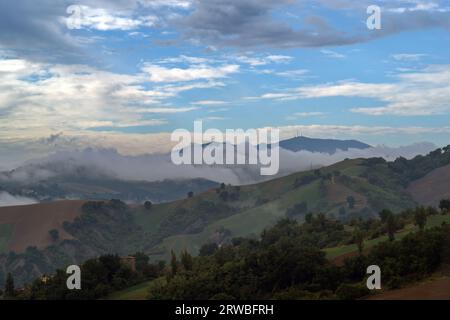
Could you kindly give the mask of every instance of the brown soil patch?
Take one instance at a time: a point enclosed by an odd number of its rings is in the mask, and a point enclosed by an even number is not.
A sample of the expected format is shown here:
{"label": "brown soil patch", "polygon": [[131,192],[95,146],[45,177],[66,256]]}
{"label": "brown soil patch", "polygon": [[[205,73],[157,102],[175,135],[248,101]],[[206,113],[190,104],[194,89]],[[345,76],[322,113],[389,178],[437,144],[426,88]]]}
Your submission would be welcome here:
{"label": "brown soil patch", "polygon": [[57,202],[36,204],[24,206],[4,207],[0,208],[0,224],[9,224],[13,226],[13,233],[8,245],[9,249],[18,252],[22,252],[29,246],[35,246],[39,248],[44,248],[52,243],[48,230],[57,229],[61,240],[73,238],[62,228],[63,221],[73,221],[81,212],[81,208],[85,201],[59,201]]}
{"label": "brown soil patch", "polygon": [[367,299],[372,300],[450,300],[450,277],[441,277],[441,278],[430,280],[410,287],[388,291],[372,296]]}
{"label": "brown soil patch", "polygon": [[422,178],[412,182],[408,187],[408,191],[416,202],[425,205],[437,205],[441,199],[445,199],[450,198],[450,165],[448,165],[434,170]]}

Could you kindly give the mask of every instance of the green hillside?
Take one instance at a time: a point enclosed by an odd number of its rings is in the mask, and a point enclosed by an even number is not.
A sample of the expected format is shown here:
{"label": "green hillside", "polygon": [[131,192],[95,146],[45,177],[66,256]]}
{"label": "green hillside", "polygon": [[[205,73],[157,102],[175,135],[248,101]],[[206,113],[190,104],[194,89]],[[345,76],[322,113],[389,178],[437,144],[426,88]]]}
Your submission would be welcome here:
{"label": "green hillside", "polygon": [[[219,245],[227,244],[235,237],[257,237],[266,229],[285,217],[302,222],[308,213],[322,213],[326,216],[346,223],[359,218],[366,219],[376,217],[381,210],[388,209],[395,213],[418,205],[408,191],[408,185],[438,168],[450,164],[450,147],[410,160],[400,158],[393,162],[387,162],[380,158],[348,160],[321,169],[298,173],[257,184],[244,186],[221,185],[208,191],[187,196],[181,200],[149,206],[129,206],[119,200],[87,203],[83,206],[83,213],[72,222],[64,222],[64,230],[74,238],[56,242],[44,250],[30,247],[23,253],[12,255],[0,255],[0,273],[15,272],[19,282],[31,279],[42,273],[47,273],[68,263],[77,263],[102,254],[114,253],[126,255],[138,251],[148,253],[152,261],[167,260],[172,250],[179,254],[183,249],[196,255],[203,244],[212,243]],[[0,238],[3,242],[9,236],[3,230]]]}
{"label": "green hillside", "polygon": [[[148,281],[137,285],[117,292],[109,296],[108,299],[115,300],[145,300],[149,293],[149,290],[152,286],[152,281]],[[342,245],[334,247],[326,248],[323,250],[326,254],[327,259],[332,260],[340,256],[358,252],[356,244],[350,244],[348,245]],[[443,221],[450,225],[450,214],[445,215],[435,215],[429,217],[425,228],[428,229],[442,225]],[[364,246],[366,252],[368,251],[374,246],[384,241],[388,240],[388,236],[384,235],[374,239],[364,241]],[[417,228],[411,224],[409,224],[404,229],[400,230],[396,233],[396,238],[399,240],[403,238],[408,234],[417,230]]]}

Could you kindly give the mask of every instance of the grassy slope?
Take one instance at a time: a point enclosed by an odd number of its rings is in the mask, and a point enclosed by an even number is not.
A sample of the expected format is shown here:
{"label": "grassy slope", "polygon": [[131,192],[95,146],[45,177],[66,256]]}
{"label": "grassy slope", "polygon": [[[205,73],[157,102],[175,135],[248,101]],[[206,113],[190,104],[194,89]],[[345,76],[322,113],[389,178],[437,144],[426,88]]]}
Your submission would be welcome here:
{"label": "grassy slope", "polygon": [[145,300],[145,299],[148,294],[148,290],[150,286],[153,281],[148,281],[143,283],[142,283],[123,290],[116,292],[112,294],[105,299],[109,300]]}
{"label": "grassy slope", "polygon": [[[211,238],[218,229],[225,228],[231,232],[231,237],[258,235],[263,230],[285,216],[286,210],[301,202],[306,202],[310,211],[338,215],[339,207],[346,207],[346,198],[350,195],[355,197],[356,203],[354,210],[347,209],[347,213],[355,213],[366,208],[368,214],[376,214],[377,209],[370,206],[369,198],[375,198],[386,203],[386,207],[396,211],[410,206],[414,206],[414,202],[393,186],[382,187],[370,183],[358,176],[367,169],[360,159],[341,162],[321,170],[323,175],[339,171],[350,178],[350,183],[343,184],[338,178],[325,182],[325,193],[320,190],[320,178],[299,188],[292,188],[296,179],[306,175],[311,175],[311,172],[296,173],[288,176],[258,184],[241,187],[240,200],[236,202],[226,202],[239,208],[239,212],[226,218],[215,221],[207,226],[202,232],[194,234],[180,234],[171,236],[164,239],[161,244],[154,247],[152,259],[166,259],[171,249],[178,253],[185,249],[194,254],[198,253],[199,248]],[[193,206],[193,202],[204,200],[220,203],[220,199],[214,191],[204,193],[194,198],[156,206],[154,212],[148,213],[140,211],[136,213],[136,220],[149,232],[155,231],[164,218],[164,213],[178,206],[189,208]],[[255,203],[256,199],[264,199],[269,202],[260,205]],[[382,168],[378,171],[383,175],[387,174]],[[384,180],[394,184],[388,178]]]}

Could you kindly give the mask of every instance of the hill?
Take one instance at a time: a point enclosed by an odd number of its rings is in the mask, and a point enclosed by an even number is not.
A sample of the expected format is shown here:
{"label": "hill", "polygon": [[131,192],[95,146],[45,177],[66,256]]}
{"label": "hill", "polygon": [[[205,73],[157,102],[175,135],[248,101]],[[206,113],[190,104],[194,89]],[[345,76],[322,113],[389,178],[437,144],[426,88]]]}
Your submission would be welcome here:
{"label": "hill", "polygon": [[[378,217],[378,212],[386,208],[396,212],[415,207],[417,203],[408,187],[431,172],[450,163],[450,149],[440,149],[425,156],[408,160],[400,158],[393,162],[388,162],[380,158],[347,160],[322,169],[298,173],[254,185],[240,186],[222,185],[214,189],[172,202],[155,204],[149,209],[141,205],[129,206],[118,200],[106,202],[88,202],[81,206],[82,213],[72,221],[65,221],[61,227],[72,237],[63,238],[44,248],[38,246],[48,235],[47,227],[40,228],[28,245],[24,242],[20,246],[26,250],[15,255],[0,255],[0,272],[15,271],[19,280],[23,281],[65,263],[78,263],[92,257],[108,253],[129,254],[133,252],[142,251],[150,255],[152,260],[168,259],[172,249],[178,254],[185,249],[195,255],[205,243],[226,244],[236,237],[257,237],[264,230],[286,216],[302,223],[309,212],[320,212],[329,217],[345,222],[360,218]],[[3,247],[10,249],[11,228],[7,222],[0,224]]]}
{"label": "hill", "polygon": [[58,202],[29,205],[24,206],[4,207],[0,208],[0,223],[1,227],[0,232],[0,253],[9,252],[9,251],[22,252],[29,246],[34,246],[41,249],[46,247],[52,244],[52,240],[49,234],[49,230],[58,230],[59,236],[59,240],[74,239],[63,227],[63,222],[68,221],[72,221],[83,212],[81,208],[85,201],[58,201]]}
{"label": "hill", "polygon": [[422,178],[414,181],[408,186],[408,191],[416,202],[421,203],[426,205],[430,205],[437,206],[440,200],[450,198],[450,164],[439,168],[432,171]]}

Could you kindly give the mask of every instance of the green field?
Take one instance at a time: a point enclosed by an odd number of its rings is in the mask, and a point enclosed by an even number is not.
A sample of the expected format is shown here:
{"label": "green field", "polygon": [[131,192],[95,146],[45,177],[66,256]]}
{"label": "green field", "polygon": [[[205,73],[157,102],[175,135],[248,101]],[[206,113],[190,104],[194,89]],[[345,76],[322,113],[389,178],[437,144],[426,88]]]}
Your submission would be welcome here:
{"label": "green field", "polygon": [[113,293],[113,294],[106,298],[108,300],[145,300],[146,297],[148,293],[148,290],[152,281],[148,281],[131,287],[124,290]]}

